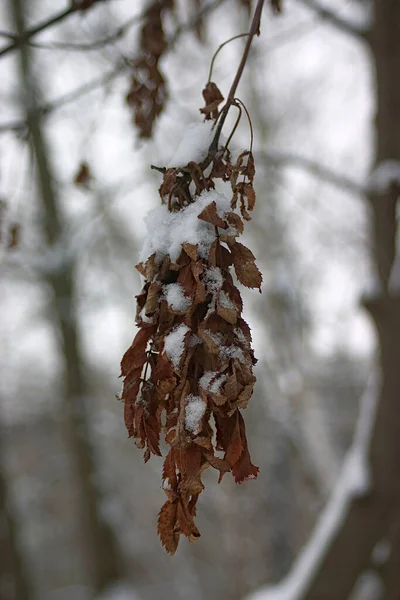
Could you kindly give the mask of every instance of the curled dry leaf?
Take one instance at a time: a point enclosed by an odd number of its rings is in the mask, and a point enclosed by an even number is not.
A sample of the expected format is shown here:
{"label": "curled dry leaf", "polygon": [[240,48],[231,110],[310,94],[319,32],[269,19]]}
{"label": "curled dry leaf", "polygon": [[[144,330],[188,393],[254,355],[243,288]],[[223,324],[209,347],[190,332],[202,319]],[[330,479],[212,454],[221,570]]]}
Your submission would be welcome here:
{"label": "curled dry leaf", "polygon": [[[142,258],[137,268],[144,278],[143,287],[137,298],[136,322],[139,330],[131,346],[122,358],[121,372],[124,379],[121,397],[125,406],[125,421],[128,433],[144,451],[145,460],[160,453],[160,432],[170,448],[164,462],[162,478],[167,500],[159,513],[158,532],[164,547],[171,554],[175,553],[181,533],[193,542],[201,536],[195,524],[197,499],[204,488],[201,478],[203,471],[210,466],[219,471],[219,480],[229,471],[238,483],[257,476],[258,468],[251,463],[241,410],[245,408],[252,395],[255,382],[253,367],[256,362],[251,345],[250,329],[242,317],[243,301],[233,279],[233,268],[241,284],[260,289],[262,278],[251,251],[237,241],[255,204],[253,182],[255,170],[252,154],[245,150],[232,164],[229,152],[218,152],[206,174],[201,165],[189,160],[186,166],[163,169],[163,181],[160,188],[161,204],[147,220],[148,233]],[[222,97],[214,84],[208,84],[205,91],[206,107],[203,111],[208,118],[216,118]],[[231,200],[215,190],[216,179],[221,179],[232,192]]]}
{"label": "curled dry leaf", "polygon": [[203,90],[202,94],[206,104],[205,107],[200,109],[200,112],[205,115],[205,119],[208,120],[212,119],[216,120],[219,114],[218,106],[223,102],[224,98],[216,84],[213,82],[208,82]]}

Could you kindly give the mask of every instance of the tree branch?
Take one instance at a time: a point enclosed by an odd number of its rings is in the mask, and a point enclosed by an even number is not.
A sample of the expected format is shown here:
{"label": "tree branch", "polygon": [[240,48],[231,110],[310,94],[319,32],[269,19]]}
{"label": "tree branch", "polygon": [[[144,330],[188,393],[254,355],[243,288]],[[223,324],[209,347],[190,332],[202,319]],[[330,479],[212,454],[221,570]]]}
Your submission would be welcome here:
{"label": "tree branch", "polygon": [[[84,84],[54,100],[44,104],[36,109],[39,116],[48,116],[60,108],[111,82],[117,77],[126,69],[128,69],[131,65],[128,59],[123,57],[115,66],[115,67],[106,73]],[[228,0],[214,0],[203,6],[203,8],[196,13],[196,17],[184,25],[179,25],[168,41],[168,51],[172,50],[181,35],[195,28],[199,20]],[[19,132],[24,135],[28,126],[24,120],[16,120],[6,123],[0,124],[0,134],[12,131]],[[125,23],[121,28],[128,28],[133,22],[134,18],[136,22],[143,18],[143,13],[142,15],[133,18]],[[99,47],[99,43],[104,43],[105,39],[94,43]],[[110,36],[109,41],[112,41],[112,36]]]}
{"label": "tree branch", "polygon": [[275,152],[257,152],[257,156],[259,161],[278,167],[293,167],[302,169],[319,178],[324,181],[353,194],[364,196],[366,192],[365,188],[359,183],[343,175],[332,170],[318,162],[299,155],[289,153]]}
{"label": "tree branch", "polygon": [[[48,19],[29,29],[13,37],[14,41],[0,50],[0,57],[4,56],[25,44],[35,35],[63,21],[73,14],[79,11],[79,7],[76,5],[71,5],[68,9],[56,14]],[[100,3],[108,0],[94,0],[94,3]]]}
{"label": "tree branch", "polygon": [[254,36],[259,34],[262,9],[264,4],[264,0],[258,0],[254,13],[243,54],[233,82],[230,89],[224,106],[219,116],[219,119],[216,126],[214,137],[210,146],[207,156],[201,164],[203,170],[211,163],[217,153],[219,140],[223,126],[229,111],[230,107],[234,104],[236,92],[247,61],[250,49]]}
{"label": "tree branch", "polygon": [[334,12],[320,4],[318,0],[297,0],[315,12],[316,12],[319,17],[347,34],[351,35],[360,39],[366,42],[369,42],[369,29],[366,27],[360,27],[340,17]]}
{"label": "tree branch", "polygon": [[[106,85],[112,81],[126,69],[129,67],[128,62],[122,62],[104,75],[102,75],[78,87],[74,90],[65,94],[54,100],[36,108],[36,114],[40,117],[46,117],[64,106],[73,102],[93,91]],[[0,134],[12,131],[21,133],[22,135],[26,135],[28,124],[26,120],[14,120],[0,125]]]}

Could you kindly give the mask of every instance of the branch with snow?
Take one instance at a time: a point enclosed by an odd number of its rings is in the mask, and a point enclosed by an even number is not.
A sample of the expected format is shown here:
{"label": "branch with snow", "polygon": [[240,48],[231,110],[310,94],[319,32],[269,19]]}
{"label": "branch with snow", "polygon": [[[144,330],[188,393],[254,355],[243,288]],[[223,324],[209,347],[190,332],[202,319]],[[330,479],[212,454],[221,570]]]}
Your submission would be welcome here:
{"label": "branch with snow", "polygon": [[368,455],[376,413],[380,377],[374,371],[370,376],[368,384],[361,401],[361,410],[355,433],[353,443],[346,456],[338,482],[326,506],[315,527],[313,534],[299,556],[287,577],[278,585],[266,587],[248,596],[247,600],[303,600],[337,531],[341,526],[352,502],[368,493],[371,485],[368,461]]}

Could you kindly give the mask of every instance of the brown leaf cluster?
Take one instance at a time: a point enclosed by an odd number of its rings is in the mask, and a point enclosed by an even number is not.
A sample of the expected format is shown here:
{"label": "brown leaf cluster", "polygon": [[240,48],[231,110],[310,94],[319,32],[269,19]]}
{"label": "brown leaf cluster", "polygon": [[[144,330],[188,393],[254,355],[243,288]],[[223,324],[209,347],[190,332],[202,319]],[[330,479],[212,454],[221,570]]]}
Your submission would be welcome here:
{"label": "brown leaf cluster", "polygon": [[139,131],[140,138],[151,138],[155,120],[163,110],[167,96],[166,82],[160,67],[159,62],[167,48],[167,43],[163,27],[162,17],[164,11],[172,10],[174,6],[174,0],[155,0],[150,5],[145,13],[140,34],[140,41],[137,55],[132,61],[133,69],[130,88],[126,97],[126,101],[133,111],[135,124]]}
{"label": "brown leaf cluster", "polygon": [[[236,239],[243,233],[244,225],[255,205],[253,182],[255,173],[253,155],[244,150],[233,163],[228,150],[220,149],[205,170],[201,164],[190,162],[184,167],[165,169],[160,191],[161,200],[172,211],[178,212],[195,201],[203,193],[213,189],[218,178],[231,188],[231,209],[221,211],[213,200],[196,216],[209,227],[211,243],[206,255],[197,244],[184,242],[174,263],[168,254],[161,256],[154,253],[136,267],[144,278],[144,285],[137,299],[136,322],[139,330],[132,344],[123,357],[121,367],[125,423],[130,437],[134,437],[138,447],[143,449],[145,462],[153,455],[161,456],[160,442],[161,434],[170,448],[165,458],[162,479],[167,499],[159,513],[158,532],[165,549],[171,554],[175,553],[181,533],[194,542],[200,535],[195,523],[197,500],[204,487],[201,479],[202,471],[211,466],[219,472],[219,482],[226,472],[231,472],[237,483],[257,477],[258,468],[252,464],[248,448],[244,421],[240,411],[246,407],[252,395],[255,382],[253,367],[256,362],[252,348],[250,328],[242,316],[242,298],[233,278],[233,272],[240,283],[248,287],[261,289],[262,278],[252,252]],[[171,301],[175,291],[179,291],[180,302]]]}

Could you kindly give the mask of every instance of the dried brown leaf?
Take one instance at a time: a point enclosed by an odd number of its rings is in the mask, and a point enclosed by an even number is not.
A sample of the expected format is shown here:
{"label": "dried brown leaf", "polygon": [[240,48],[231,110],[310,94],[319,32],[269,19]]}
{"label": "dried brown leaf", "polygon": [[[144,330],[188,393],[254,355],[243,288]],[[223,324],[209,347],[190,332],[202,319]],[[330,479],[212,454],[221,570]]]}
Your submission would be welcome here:
{"label": "dried brown leaf", "polygon": [[168,553],[172,555],[175,553],[179,542],[179,535],[175,530],[177,515],[177,502],[171,503],[168,499],[161,509],[159,513],[157,531],[163,545]]}
{"label": "dried brown leaf", "polygon": [[220,103],[224,100],[224,98],[216,84],[213,82],[208,82],[202,92],[206,105],[205,107],[200,109],[200,112],[205,115],[206,120],[214,119],[215,120],[218,116],[219,112],[218,107]]}
{"label": "dried brown leaf", "polygon": [[204,208],[202,212],[198,215],[198,219],[202,220],[222,229],[226,229],[229,227],[224,220],[218,215],[215,201],[214,201]]}
{"label": "dried brown leaf", "polygon": [[257,288],[261,291],[262,276],[255,263],[255,258],[252,252],[247,247],[240,243],[238,241],[230,247],[231,251],[235,270],[238,280],[247,287],[253,288]]}

